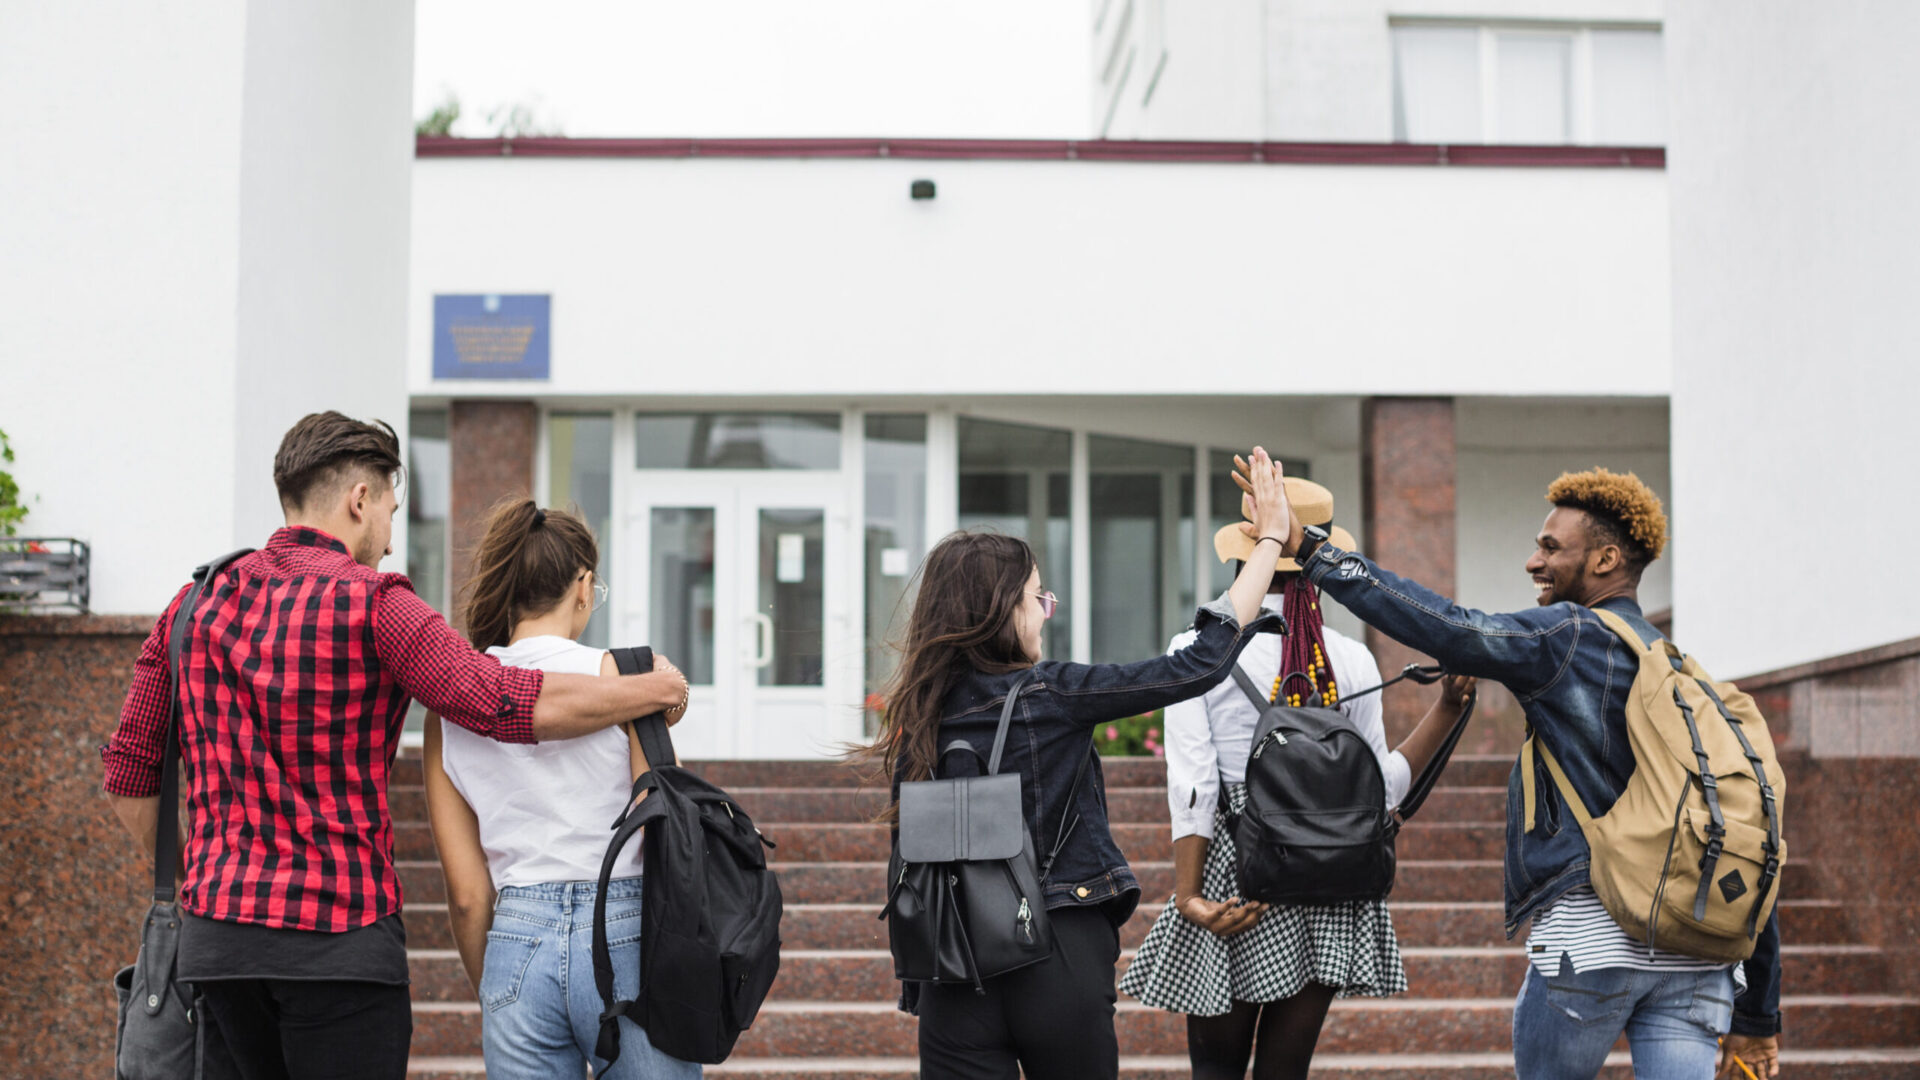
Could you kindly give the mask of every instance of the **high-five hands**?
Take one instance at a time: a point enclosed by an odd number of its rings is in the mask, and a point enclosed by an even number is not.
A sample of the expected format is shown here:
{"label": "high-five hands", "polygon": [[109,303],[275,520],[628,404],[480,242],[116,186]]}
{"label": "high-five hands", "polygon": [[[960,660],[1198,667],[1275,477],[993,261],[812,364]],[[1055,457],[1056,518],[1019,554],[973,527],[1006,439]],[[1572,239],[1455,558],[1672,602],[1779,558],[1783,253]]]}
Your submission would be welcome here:
{"label": "high-five hands", "polygon": [[1285,492],[1283,468],[1261,447],[1255,447],[1248,459],[1235,454],[1233,479],[1243,492],[1243,515],[1250,520],[1240,523],[1241,531],[1258,542],[1261,537],[1273,537],[1281,542],[1282,554],[1291,555],[1298,549],[1301,538],[1301,527],[1294,515]]}
{"label": "high-five hands", "polygon": [[1228,937],[1251,928],[1267,909],[1267,904],[1249,901],[1243,902],[1236,897],[1227,901],[1212,901],[1196,894],[1179,898],[1176,908],[1188,921],[1221,937]]}

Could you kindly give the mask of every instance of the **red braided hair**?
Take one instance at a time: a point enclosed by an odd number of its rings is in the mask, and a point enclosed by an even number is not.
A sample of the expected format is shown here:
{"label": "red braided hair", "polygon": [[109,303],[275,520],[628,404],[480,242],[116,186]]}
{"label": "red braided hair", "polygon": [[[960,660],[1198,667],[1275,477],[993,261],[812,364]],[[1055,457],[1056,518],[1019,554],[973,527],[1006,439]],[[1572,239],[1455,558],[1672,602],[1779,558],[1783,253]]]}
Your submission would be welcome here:
{"label": "red braided hair", "polygon": [[[1297,706],[1307,704],[1316,689],[1319,693],[1322,705],[1333,708],[1338,702],[1338,688],[1324,645],[1324,621],[1319,607],[1317,591],[1304,575],[1295,574],[1286,579],[1283,595],[1283,612],[1288,630],[1283,639],[1281,661],[1269,701]],[[1305,676],[1312,689],[1300,678],[1287,678],[1295,672]]]}

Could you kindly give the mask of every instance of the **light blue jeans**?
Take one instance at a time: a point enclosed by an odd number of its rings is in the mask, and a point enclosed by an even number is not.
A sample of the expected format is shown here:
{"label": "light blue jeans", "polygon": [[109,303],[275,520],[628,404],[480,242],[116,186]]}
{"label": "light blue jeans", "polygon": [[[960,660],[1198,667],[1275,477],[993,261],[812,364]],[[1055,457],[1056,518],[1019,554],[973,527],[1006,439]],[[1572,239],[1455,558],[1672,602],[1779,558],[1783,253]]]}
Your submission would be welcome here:
{"label": "light blue jeans", "polygon": [[1621,967],[1599,968],[1576,974],[1563,956],[1559,975],[1543,976],[1530,964],[1514,1011],[1513,1032],[1516,1072],[1520,1080],[1592,1080],[1604,1065],[1605,1058],[1623,1031],[1628,1038],[1636,1080],[1711,1080],[1720,1036],[1729,1030],[1733,1009],[1734,987],[1731,969],[1704,971],[1646,971]]}
{"label": "light blue jeans", "polygon": [[[502,889],[499,894],[488,939],[479,991],[483,1010],[483,1051],[489,1080],[549,1080],[554,1077],[582,1077],[590,1063],[597,1073],[606,1063],[593,1055],[603,1006],[594,981],[591,948],[596,882],[563,882]],[[630,1001],[638,991],[641,927],[642,878],[636,877],[611,881],[608,892],[607,933],[618,998]],[[643,1029],[622,1017],[620,1058],[604,1076],[609,1080],[701,1077],[701,1066],[667,1056],[651,1046]]]}

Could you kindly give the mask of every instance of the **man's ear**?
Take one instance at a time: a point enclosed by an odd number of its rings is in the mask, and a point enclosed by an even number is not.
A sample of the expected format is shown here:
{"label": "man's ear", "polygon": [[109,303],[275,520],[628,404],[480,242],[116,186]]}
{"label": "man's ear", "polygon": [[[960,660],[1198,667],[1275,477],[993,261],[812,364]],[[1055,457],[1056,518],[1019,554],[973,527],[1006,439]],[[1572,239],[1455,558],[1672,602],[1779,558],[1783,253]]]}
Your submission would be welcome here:
{"label": "man's ear", "polygon": [[348,513],[355,522],[365,521],[369,516],[372,496],[370,485],[364,481],[358,481],[347,492]]}
{"label": "man's ear", "polygon": [[1591,551],[1589,555],[1589,572],[1594,576],[1605,576],[1624,566],[1624,555],[1617,545],[1608,544]]}

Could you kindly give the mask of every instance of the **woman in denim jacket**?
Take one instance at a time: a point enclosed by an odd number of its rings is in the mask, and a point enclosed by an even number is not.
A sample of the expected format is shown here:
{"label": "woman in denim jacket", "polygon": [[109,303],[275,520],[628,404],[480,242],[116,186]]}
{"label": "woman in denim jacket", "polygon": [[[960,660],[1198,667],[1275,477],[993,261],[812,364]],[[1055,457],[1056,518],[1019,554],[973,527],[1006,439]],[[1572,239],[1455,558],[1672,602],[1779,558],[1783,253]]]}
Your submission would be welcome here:
{"label": "woman in denim jacket", "polygon": [[905,983],[901,1007],[920,1016],[921,1076],[927,1080],[967,1077],[1006,1078],[1117,1077],[1118,1051],[1114,1027],[1118,930],[1138,904],[1139,885],[1109,831],[1101,770],[1090,741],[1095,726],[1189,699],[1220,682],[1254,633],[1283,627],[1282,618],[1261,608],[1287,526],[1279,470],[1263,450],[1254,449],[1249,514],[1260,539],[1228,595],[1198,610],[1193,643],[1177,652],[1126,665],[1086,665],[1041,659],[1042,625],[1056,604],[1025,541],[993,534],[956,533],[943,540],[925,559],[900,665],[889,689],[887,726],[862,756],[892,777],[895,800],[884,818],[897,818],[898,783],[930,779],[939,748],[961,739],[987,757],[1009,688],[1022,679],[1001,770],[1021,775],[1027,827],[1043,848],[1065,829],[1066,841],[1042,885],[1056,940],[1055,954],[1044,962],[988,980],[982,994],[970,986]]}

